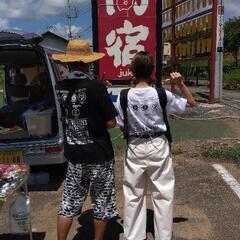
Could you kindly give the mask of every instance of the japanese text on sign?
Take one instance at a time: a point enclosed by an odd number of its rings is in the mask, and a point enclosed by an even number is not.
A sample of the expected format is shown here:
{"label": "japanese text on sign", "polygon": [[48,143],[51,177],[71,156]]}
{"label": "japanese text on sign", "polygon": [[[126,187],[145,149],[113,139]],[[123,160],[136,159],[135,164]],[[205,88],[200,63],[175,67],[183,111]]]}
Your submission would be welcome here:
{"label": "japanese text on sign", "polygon": [[100,77],[106,71],[106,77],[110,79],[130,79],[132,75],[129,69],[129,65],[134,55],[140,51],[149,51],[153,54],[155,53],[156,37],[156,17],[155,8],[156,0],[98,0],[99,12],[98,10],[99,32],[99,51],[106,53],[106,57],[100,62]]}

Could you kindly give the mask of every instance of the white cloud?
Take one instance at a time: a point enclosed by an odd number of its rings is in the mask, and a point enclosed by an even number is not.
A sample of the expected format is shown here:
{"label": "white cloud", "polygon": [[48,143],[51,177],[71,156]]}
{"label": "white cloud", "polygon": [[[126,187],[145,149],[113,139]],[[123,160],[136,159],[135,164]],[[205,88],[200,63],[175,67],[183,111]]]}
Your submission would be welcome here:
{"label": "white cloud", "polygon": [[238,16],[236,17],[240,16],[240,1],[238,0],[225,0],[224,2],[225,8],[225,12],[227,17],[231,17]]}
{"label": "white cloud", "polygon": [[8,19],[2,18],[0,18],[0,30],[5,30],[11,28],[9,29],[19,30],[23,30],[21,28],[17,27],[12,27],[10,28]]}
{"label": "white cloud", "polygon": [[12,29],[22,31],[24,30],[18,27],[13,27]]}
{"label": "white cloud", "polygon": [[[63,24],[59,22],[60,23],[55,24],[50,31],[51,31],[65,38],[68,38],[68,34],[69,28],[68,30],[68,25]],[[74,37],[78,37],[79,36],[81,31],[82,31],[82,28],[80,26],[72,25],[71,29],[72,33],[73,38]]]}
{"label": "white cloud", "polygon": [[[66,8],[67,0],[0,0],[0,14],[1,18],[16,19],[33,19],[62,14],[64,14],[64,8],[66,14]],[[229,17],[236,16],[240,16],[240,0],[224,0],[224,4],[226,9],[226,15]],[[80,10],[88,5],[90,6],[91,0],[71,0],[70,2],[74,5],[78,7]]]}
{"label": "white cloud", "polygon": [[[62,13],[63,14],[64,13],[64,9],[66,6],[67,0],[12,0],[1,0],[0,3],[0,16],[4,18],[21,19],[34,19],[49,16],[53,16],[58,15]],[[90,0],[72,0],[71,3],[81,9],[82,5],[86,6],[86,3],[90,4]]]}
{"label": "white cloud", "polygon": [[9,23],[7,19],[0,18],[0,29],[3,30],[1,29],[5,29],[9,28]]}

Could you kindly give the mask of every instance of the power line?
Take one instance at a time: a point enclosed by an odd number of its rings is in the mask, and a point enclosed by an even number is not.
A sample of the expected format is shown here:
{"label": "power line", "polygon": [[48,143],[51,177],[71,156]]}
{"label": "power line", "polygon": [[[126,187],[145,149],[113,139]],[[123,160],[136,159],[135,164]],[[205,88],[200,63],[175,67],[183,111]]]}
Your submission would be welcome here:
{"label": "power line", "polygon": [[76,7],[72,7],[70,1],[71,0],[67,0],[67,13],[66,17],[68,21],[68,35],[69,39],[72,39],[72,19],[77,18],[78,18],[78,9]]}
{"label": "power line", "polygon": [[[67,38],[72,39],[72,38],[81,37],[81,36],[86,34],[91,31],[91,26],[89,26],[83,29],[81,29],[77,31],[74,30],[74,19],[78,19],[84,15],[90,12],[91,8],[90,6],[89,8],[89,4],[85,4],[81,5],[81,8],[79,8],[77,2],[73,0],[66,0],[66,4],[64,12],[64,17],[67,21],[67,26],[65,31]],[[48,24],[47,29],[50,30],[54,32],[58,32],[58,29],[56,25],[49,25]],[[62,13],[59,14],[63,17]]]}
{"label": "power line", "polygon": [[82,35],[86,34],[88,32],[92,29],[92,26],[88,26],[88,27],[82,30],[82,32],[81,30],[79,34]]}

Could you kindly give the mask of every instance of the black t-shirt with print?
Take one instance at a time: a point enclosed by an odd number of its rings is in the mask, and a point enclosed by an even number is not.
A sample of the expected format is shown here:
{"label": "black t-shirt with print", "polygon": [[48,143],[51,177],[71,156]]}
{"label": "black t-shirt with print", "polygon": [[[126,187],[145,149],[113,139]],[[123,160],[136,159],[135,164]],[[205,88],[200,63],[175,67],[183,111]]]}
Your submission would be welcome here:
{"label": "black t-shirt with print", "polygon": [[67,79],[62,81],[57,84],[56,89],[57,96],[61,107],[63,128],[65,137],[64,152],[66,158],[73,163],[99,163],[112,160],[114,156],[113,148],[111,143],[110,136],[105,126],[106,122],[114,118],[117,116],[117,112],[109,96],[105,86],[99,82],[85,77],[80,79]]}

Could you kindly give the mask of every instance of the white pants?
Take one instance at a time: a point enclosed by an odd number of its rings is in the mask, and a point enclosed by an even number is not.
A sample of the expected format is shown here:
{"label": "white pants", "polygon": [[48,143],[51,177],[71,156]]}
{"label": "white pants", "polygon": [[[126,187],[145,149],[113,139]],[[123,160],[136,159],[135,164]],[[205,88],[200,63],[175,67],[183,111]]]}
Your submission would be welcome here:
{"label": "white pants", "polygon": [[173,207],[174,187],[175,181],[171,157],[168,142],[164,136],[162,137],[147,139],[130,139],[128,146],[124,168],[124,180],[123,184],[124,200],[124,240],[142,240],[146,238],[146,200],[147,182],[150,189],[154,211],[154,222],[155,240],[171,240],[172,237]]}

